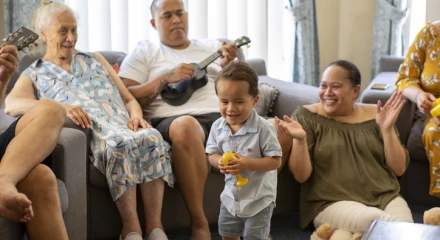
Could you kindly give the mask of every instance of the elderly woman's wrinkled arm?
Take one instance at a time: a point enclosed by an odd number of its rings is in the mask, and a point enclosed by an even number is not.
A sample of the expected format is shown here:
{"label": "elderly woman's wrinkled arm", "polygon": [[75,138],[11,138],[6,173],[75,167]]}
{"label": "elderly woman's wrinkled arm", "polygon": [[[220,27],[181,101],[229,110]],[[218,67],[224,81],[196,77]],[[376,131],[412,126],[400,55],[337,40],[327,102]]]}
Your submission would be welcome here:
{"label": "elderly woman's wrinkled arm", "polygon": [[106,69],[116,86],[119,92],[127,110],[130,116],[130,119],[128,123],[129,128],[133,130],[133,131],[137,131],[139,126],[145,128],[152,126],[145,121],[143,117],[142,109],[138,102],[128,90],[120,78],[111,66],[107,61],[102,55],[98,53],[94,53],[94,55],[101,63]]}
{"label": "elderly woman's wrinkled arm", "polygon": [[5,110],[6,114],[13,116],[17,116],[21,115],[25,113],[36,104],[39,102],[36,99],[34,87],[30,78],[26,75],[22,74],[19,78],[11,91],[8,95],[5,100]]}

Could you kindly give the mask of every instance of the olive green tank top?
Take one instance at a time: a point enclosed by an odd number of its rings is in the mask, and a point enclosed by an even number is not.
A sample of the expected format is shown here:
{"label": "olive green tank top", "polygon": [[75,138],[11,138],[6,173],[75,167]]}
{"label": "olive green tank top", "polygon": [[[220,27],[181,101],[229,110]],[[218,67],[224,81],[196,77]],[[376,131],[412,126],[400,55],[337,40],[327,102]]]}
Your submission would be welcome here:
{"label": "olive green tank top", "polygon": [[[386,163],[383,138],[380,129],[374,119],[359,123],[347,123],[334,120],[309,111],[305,107],[300,107],[293,113],[292,118],[301,124],[307,135],[307,143],[313,170],[308,180],[301,185],[300,198],[300,220],[301,228],[306,228],[321,211],[332,203],[343,200],[354,201],[373,207],[384,209],[389,202],[399,195],[400,187],[397,178]],[[409,162],[409,155],[405,148],[407,166]]]}

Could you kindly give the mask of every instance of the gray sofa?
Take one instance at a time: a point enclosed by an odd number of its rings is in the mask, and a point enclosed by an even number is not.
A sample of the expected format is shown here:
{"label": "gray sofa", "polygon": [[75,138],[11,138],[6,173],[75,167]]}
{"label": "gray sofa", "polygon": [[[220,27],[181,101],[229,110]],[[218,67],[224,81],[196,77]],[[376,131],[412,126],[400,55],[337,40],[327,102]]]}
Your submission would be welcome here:
{"label": "gray sofa", "polygon": [[[429,195],[428,193],[429,187],[429,163],[422,142],[422,135],[424,122],[426,118],[422,113],[418,111],[416,105],[407,99],[405,105],[398,118],[396,124],[400,134],[400,140],[408,149],[410,156],[410,163],[406,172],[400,180],[401,186],[401,193],[410,205],[421,205],[427,207],[431,207],[440,206],[440,199]],[[395,83],[399,66],[403,61],[403,57],[385,56],[381,58],[379,73],[364,91],[361,97],[361,102],[366,103],[372,103],[376,104],[379,99],[382,103],[386,102],[395,90]],[[375,84],[389,84],[389,87],[384,90],[375,90],[370,88]]]}
{"label": "gray sofa", "polygon": [[[75,224],[70,224],[66,214],[65,218],[69,232],[69,237],[74,240],[93,239],[117,239],[121,229],[121,221],[116,207],[111,198],[104,175],[99,172],[91,163],[86,156],[87,149],[84,144],[80,146],[75,145],[75,150],[85,154],[70,161],[71,168],[65,168],[59,173],[62,177],[67,172],[75,172],[77,176],[74,184],[75,188],[83,191],[71,191],[66,183],[69,205],[66,212],[73,212],[84,213],[80,218],[76,218]],[[297,107],[306,104],[318,102],[318,88],[295,83],[289,83],[268,77],[266,71],[264,60],[255,59],[246,61],[257,71],[260,81],[277,87],[280,93],[275,103],[273,112],[269,113],[269,117],[288,115],[290,116]],[[174,188],[166,187],[163,206],[162,220],[166,231],[179,228],[188,228],[191,224],[178,184]],[[299,203],[299,185],[293,178],[286,168],[279,176],[277,206],[274,211],[274,215],[298,213]],[[204,199],[204,207],[209,223],[214,224],[218,221],[220,201],[220,194],[224,186],[224,176],[213,170],[209,175],[205,186]],[[126,54],[119,52],[100,52],[112,64],[121,63]],[[74,131],[82,136],[82,142],[85,134],[89,142],[89,131],[78,128],[67,119],[64,131]],[[18,72],[23,71],[33,60],[26,57],[21,60]],[[87,202],[83,204],[70,204],[73,200],[79,197]],[[140,203],[138,210],[142,223],[144,220]],[[0,221],[0,230],[2,224]]]}

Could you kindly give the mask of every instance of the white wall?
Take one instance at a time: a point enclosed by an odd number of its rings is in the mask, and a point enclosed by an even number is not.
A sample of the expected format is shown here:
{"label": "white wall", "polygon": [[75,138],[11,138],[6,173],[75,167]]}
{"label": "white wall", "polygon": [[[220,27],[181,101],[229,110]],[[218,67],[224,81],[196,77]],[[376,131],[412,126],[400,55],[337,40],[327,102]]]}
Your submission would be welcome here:
{"label": "white wall", "polygon": [[372,0],[364,1],[366,0],[316,0],[317,19],[319,39],[320,55],[320,64],[321,74],[330,62],[340,59],[344,59],[353,62],[360,70],[362,77],[362,90],[371,82],[371,51],[373,32],[375,9],[376,1]]}
{"label": "white wall", "polygon": [[[438,0],[426,0],[426,22],[440,20],[440,1]],[[414,0],[416,1],[418,0]]]}

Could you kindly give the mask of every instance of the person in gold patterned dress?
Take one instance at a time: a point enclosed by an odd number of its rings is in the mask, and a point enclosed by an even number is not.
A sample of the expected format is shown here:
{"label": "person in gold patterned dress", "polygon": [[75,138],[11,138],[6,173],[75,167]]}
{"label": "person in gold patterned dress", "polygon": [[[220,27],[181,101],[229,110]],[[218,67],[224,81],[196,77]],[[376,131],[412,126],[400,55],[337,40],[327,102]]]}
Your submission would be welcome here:
{"label": "person in gold patterned dress", "polygon": [[422,138],[426,153],[430,163],[430,187],[429,192],[431,196],[440,197],[440,117],[433,118],[429,113],[433,107],[433,102],[440,97],[440,31],[440,21],[437,22],[429,23],[421,29],[408,51],[404,60],[399,69],[396,85],[397,91],[403,91],[403,95],[413,102],[417,104],[418,109],[427,116],[424,127]]}

